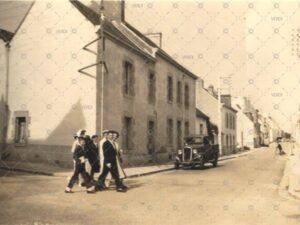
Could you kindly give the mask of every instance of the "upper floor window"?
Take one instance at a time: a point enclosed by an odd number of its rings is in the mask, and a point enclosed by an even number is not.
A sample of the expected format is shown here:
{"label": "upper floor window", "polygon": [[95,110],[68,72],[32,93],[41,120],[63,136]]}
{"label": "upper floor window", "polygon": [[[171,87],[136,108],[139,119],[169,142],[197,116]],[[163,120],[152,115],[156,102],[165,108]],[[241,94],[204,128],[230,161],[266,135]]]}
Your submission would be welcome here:
{"label": "upper floor window", "polygon": [[185,107],[189,107],[190,103],[189,100],[190,102],[189,97],[190,99],[189,87],[187,83],[185,86],[185,90],[184,93],[185,91],[184,97],[185,95]]}
{"label": "upper floor window", "polygon": [[230,114],[226,113],[225,124],[226,122],[226,128],[229,128],[229,115]]}
{"label": "upper floor window", "polygon": [[126,95],[133,96],[134,94],[134,72],[132,63],[125,61],[124,64],[123,81],[123,86],[124,94]]}
{"label": "upper floor window", "polygon": [[170,76],[168,76],[167,85],[167,100],[170,102],[174,101],[173,100],[173,78]]}
{"label": "upper floor window", "polygon": [[155,82],[155,74],[152,72],[151,72],[148,77],[148,99],[149,103],[154,103],[155,101],[155,90],[156,89],[155,85],[156,87]]}
{"label": "upper floor window", "polygon": [[182,100],[182,85],[180,81],[178,81],[177,84],[177,96],[176,100],[177,98],[177,103],[181,104]]}

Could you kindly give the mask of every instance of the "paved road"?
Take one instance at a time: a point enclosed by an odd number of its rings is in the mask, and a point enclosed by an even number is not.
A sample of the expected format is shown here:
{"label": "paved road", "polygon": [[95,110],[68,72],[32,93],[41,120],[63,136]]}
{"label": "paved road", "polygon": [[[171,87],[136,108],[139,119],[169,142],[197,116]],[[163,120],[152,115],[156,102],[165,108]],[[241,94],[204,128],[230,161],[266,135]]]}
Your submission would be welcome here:
{"label": "paved road", "polygon": [[63,194],[63,189],[66,183],[66,179],[62,178],[9,173],[1,171],[0,184],[0,224],[111,224],[181,224],[239,224],[264,225],[300,224],[300,202],[282,197],[277,193],[278,185],[281,179],[285,162],[283,158],[279,156],[275,157],[270,149],[265,148],[245,157],[221,162],[219,167],[215,168],[208,167],[203,170],[185,170],[173,171],[127,180],[127,184],[131,189],[127,194],[118,193],[113,190],[92,195],[87,195],[78,187],[74,188],[77,192],[72,195]]}

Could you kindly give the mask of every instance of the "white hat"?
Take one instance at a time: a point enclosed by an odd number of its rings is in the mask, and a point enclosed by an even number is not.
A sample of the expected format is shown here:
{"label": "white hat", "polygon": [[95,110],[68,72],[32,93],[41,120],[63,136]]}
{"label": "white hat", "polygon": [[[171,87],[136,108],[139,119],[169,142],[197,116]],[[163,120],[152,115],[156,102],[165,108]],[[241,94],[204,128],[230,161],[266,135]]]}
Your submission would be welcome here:
{"label": "white hat", "polygon": [[83,137],[85,134],[86,130],[82,129],[78,130],[76,134],[74,136],[75,139],[79,137]]}

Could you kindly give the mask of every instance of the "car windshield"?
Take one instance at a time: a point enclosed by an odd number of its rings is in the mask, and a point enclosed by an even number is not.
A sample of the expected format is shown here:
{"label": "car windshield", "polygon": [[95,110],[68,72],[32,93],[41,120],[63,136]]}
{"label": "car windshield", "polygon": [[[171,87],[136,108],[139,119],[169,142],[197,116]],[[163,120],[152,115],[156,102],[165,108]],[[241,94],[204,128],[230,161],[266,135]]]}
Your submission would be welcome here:
{"label": "car windshield", "polygon": [[189,144],[203,144],[203,137],[186,137],[185,140],[186,143]]}

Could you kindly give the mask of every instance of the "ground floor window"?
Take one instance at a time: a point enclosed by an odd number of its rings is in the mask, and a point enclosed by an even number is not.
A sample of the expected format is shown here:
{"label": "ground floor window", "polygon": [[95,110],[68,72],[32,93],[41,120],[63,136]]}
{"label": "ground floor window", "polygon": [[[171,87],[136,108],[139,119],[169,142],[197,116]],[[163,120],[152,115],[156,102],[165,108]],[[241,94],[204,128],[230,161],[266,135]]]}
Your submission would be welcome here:
{"label": "ground floor window", "polygon": [[13,118],[14,128],[14,143],[17,144],[26,144],[28,143],[29,133],[29,125],[30,121],[29,112],[27,111],[15,111],[14,114]]}
{"label": "ground floor window", "polygon": [[148,150],[148,154],[153,154],[155,151],[155,122],[151,120],[149,120],[148,123],[148,133],[147,131],[148,137],[148,142],[147,146]]}
{"label": "ground floor window", "polygon": [[132,147],[132,134],[133,126],[132,117],[126,117],[128,116],[124,117],[123,126],[123,148],[126,150],[130,150]]}
{"label": "ground floor window", "polygon": [[178,120],[177,123],[177,147],[180,148],[182,147],[182,128],[181,121]]}
{"label": "ground floor window", "polygon": [[167,131],[168,145],[172,146],[173,144],[173,120],[171,119],[167,119]]}

